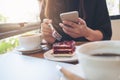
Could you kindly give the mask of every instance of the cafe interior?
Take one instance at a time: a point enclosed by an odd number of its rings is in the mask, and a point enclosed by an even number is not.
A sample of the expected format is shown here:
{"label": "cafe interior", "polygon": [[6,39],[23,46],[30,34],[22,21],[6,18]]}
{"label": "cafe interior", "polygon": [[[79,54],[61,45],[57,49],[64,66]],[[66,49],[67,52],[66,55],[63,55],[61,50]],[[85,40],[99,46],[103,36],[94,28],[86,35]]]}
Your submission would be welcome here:
{"label": "cafe interior", "polygon": [[[47,28],[43,32],[41,27],[47,27],[43,25],[43,23],[53,30],[54,27],[53,27],[52,23],[46,22],[45,22],[40,18],[40,14],[42,13],[44,1],[46,1],[51,2],[52,0],[4,0],[0,0],[0,80],[120,80],[120,0],[94,0],[90,2],[86,0],[76,0],[76,1],[80,1],[81,5],[83,5],[82,1],[85,3],[90,4],[99,2],[103,3],[102,6],[106,5],[107,6],[108,14],[110,19],[111,27],[112,34],[110,40],[106,40],[86,41],[79,41],[75,39],[66,40],[66,39],[61,41],[59,40],[61,37],[59,31],[57,34],[54,30],[51,35],[56,39],[54,43],[50,43],[45,40],[51,36],[46,36],[44,35],[47,30]],[[71,13],[67,13],[67,15],[63,13],[63,17],[59,16],[62,21],[62,18],[67,19],[71,18],[71,22],[78,26],[75,26],[74,28],[85,24],[80,19],[80,23],[72,22],[76,16],[77,12],[76,14],[71,14],[70,16],[66,16],[70,14]],[[66,25],[63,21],[62,26],[63,31],[67,33],[67,30],[63,27],[67,26],[67,29],[73,24]],[[53,3],[55,1],[63,2],[62,0],[53,0]],[[51,38],[47,40],[51,42]],[[106,34],[107,34],[107,29],[105,30]],[[104,3],[102,2],[106,2],[106,4]],[[97,21],[97,18],[96,20],[93,21]],[[52,10],[52,8],[49,9]],[[97,8],[96,6],[95,9]],[[54,14],[53,17],[55,16]],[[77,35],[77,30],[76,33]],[[63,34],[62,37],[64,36]],[[72,36],[73,37],[76,35]]]}

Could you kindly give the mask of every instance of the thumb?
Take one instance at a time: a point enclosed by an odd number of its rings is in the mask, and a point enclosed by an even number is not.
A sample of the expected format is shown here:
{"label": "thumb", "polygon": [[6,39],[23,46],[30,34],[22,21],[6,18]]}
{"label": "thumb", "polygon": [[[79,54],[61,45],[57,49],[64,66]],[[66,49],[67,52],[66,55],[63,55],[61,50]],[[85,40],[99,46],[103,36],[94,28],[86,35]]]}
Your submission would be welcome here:
{"label": "thumb", "polygon": [[82,25],[86,25],[86,23],[82,18],[78,18],[78,23]]}

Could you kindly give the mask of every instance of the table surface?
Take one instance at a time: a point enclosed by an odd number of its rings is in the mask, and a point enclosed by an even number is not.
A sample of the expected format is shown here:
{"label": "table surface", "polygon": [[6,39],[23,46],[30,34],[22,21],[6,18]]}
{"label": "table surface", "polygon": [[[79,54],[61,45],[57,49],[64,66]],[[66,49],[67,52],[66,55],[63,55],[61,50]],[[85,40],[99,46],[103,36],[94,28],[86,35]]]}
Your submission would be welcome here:
{"label": "table surface", "polygon": [[33,57],[26,56],[18,54],[12,53],[7,53],[3,55],[0,55],[0,80],[60,80],[60,78],[62,75],[59,71],[58,69],[57,71],[56,65],[58,64],[64,67],[69,67],[73,65],[71,64],[70,64],[59,62],[49,61],[44,59]]}
{"label": "table surface", "polygon": [[[60,78],[62,75],[56,68],[57,63],[58,64],[64,67],[69,67],[73,65],[78,63],[79,62],[66,63],[62,62],[52,61],[44,59],[44,58],[43,54],[50,49],[51,49],[50,47],[49,49],[45,49],[37,53],[29,54],[15,54],[17,53],[13,51],[13,52],[8,53],[1,55],[0,56],[0,80],[60,80]],[[84,43],[76,43],[76,45],[79,45]]]}
{"label": "table surface", "polygon": [[[23,55],[35,57],[40,58],[44,58],[44,55],[43,54],[47,51],[51,49],[51,46],[47,44],[48,45],[48,49],[43,49],[42,51],[35,53],[27,54],[23,54]],[[88,42],[76,42],[76,46],[87,43]],[[68,62],[66,63],[74,64],[78,64],[78,61],[73,61],[75,62]],[[45,45],[46,45],[46,44],[45,43]]]}

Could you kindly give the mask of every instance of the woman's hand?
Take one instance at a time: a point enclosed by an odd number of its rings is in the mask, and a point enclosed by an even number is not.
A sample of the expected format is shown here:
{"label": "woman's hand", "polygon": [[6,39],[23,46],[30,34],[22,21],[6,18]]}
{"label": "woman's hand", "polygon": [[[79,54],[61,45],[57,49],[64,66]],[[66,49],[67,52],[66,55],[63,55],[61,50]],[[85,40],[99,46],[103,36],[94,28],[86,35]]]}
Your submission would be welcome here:
{"label": "woman's hand", "polygon": [[[83,37],[87,37],[87,27],[86,23],[83,19],[79,18],[77,22],[78,22],[78,24],[70,21],[63,21],[63,23],[60,23],[61,28],[62,27],[64,32],[74,38]],[[66,26],[67,25],[69,26]]]}
{"label": "woman's hand", "polygon": [[44,19],[43,22],[42,24],[41,22],[41,32],[44,40],[45,39],[48,43],[52,43],[56,41],[55,40],[53,36],[52,37],[53,29],[48,25],[52,23],[52,21],[48,19]]}
{"label": "woman's hand", "polygon": [[86,23],[83,19],[79,18],[78,17],[77,23],[78,21],[78,24],[70,21],[62,21],[64,22],[59,24],[62,28],[65,33],[74,38],[84,37],[90,41],[96,41],[104,39],[103,38],[103,33],[102,32],[98,30],[94,30],[88,27],[87,27]]}

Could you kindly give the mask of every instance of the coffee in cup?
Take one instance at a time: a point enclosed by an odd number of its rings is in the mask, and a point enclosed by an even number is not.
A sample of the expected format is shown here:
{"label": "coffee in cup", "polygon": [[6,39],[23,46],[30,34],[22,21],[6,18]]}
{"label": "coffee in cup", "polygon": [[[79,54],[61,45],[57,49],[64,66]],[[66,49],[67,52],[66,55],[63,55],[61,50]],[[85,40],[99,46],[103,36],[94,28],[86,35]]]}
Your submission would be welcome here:
{"label": "coffee in cup", "polygon": [[40,47],[42,40],[42,35],[39,33],[35,33],[33,34],[25,34],[20,36],[19,39],[19,43],[20,47],[24,48],[26,50],[33,50],[41,48],[41,45]]}
{"label": "coffee in cup", "polygon": [[84,72],[86,79],[87,80],[120,80],[120,41],[98,41],[94,42],[90,42],[77,47],[76,50],[77,56],[78,54],[78,59],[79,63],[81,66]]}

